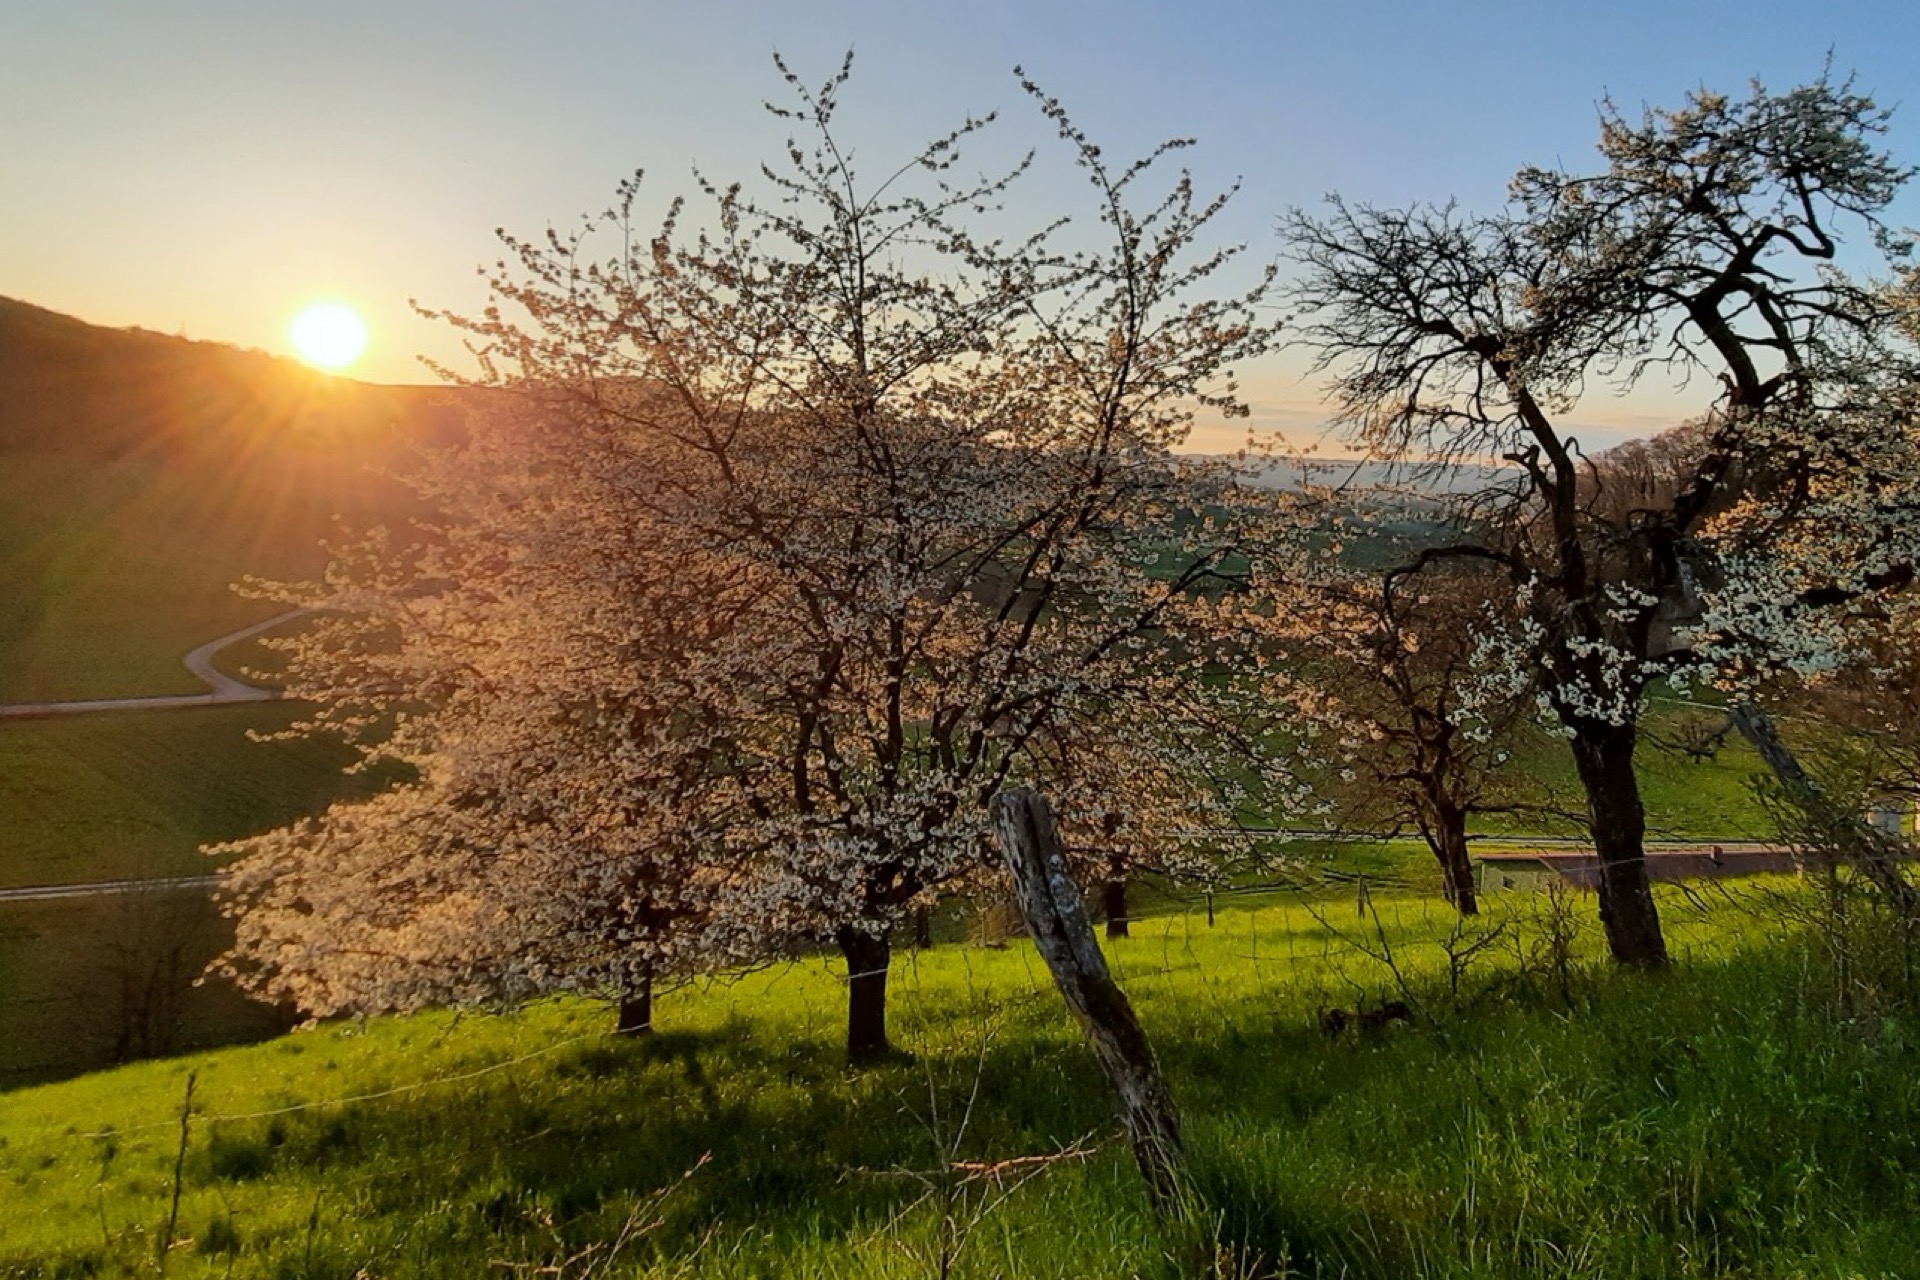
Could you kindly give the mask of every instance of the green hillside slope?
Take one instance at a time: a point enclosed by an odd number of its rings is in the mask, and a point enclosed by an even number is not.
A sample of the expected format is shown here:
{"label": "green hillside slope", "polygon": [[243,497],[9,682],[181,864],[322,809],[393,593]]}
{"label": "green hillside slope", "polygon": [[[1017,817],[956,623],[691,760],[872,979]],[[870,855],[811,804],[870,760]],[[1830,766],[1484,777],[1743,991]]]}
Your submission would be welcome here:
{"label": "green hillside slope", "polygon": [[274,612],[274,605],[240,599],[230,586],[249,574],[288,578],[314,574],[325,562],[320,542],[341,528],[403,521],[417,511],[407,491],[384,473],[403,461],[416,442],[458,438],[464,414],[454,391],[376,387],[318,374],[288,360],[138,331],[107,330],[0,298],[0,603],[0,702],[199,691],[177,662],[186,649]]}
{"label": "green hillside slope", "polygon": [[124,712],[0,721],[0,793],[8,819],[0,828],[0,886],[77,883],[133,877],[203,874],[210,869],[199,845],[253,834],[312,813],[337,796],[365,793],[380,780],[340,775],[353,753],[328,740],[256,741],[248,735],[284,729],[297,714],[290,704],[250,703],[158,712]]}

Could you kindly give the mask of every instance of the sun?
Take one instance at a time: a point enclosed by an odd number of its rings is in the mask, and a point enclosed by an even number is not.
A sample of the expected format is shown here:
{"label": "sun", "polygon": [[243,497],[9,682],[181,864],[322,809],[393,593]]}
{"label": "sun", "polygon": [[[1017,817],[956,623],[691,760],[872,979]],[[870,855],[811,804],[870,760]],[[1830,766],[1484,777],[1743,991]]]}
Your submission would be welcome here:
{"label": "sun", "polygon": [[290,323],[288,333],[291,343],[302,359],[323,369],[336,370],[349,366],[361,355],[367,343],[368,331],[364,321],[351,307],[338,302],[322,301],[310,304],[297,314]]}

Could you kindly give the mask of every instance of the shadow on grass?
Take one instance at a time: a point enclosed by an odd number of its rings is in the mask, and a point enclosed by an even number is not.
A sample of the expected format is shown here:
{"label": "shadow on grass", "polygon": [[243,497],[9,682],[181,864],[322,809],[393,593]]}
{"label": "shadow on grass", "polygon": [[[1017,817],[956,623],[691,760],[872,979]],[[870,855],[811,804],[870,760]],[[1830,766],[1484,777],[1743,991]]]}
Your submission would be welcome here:
{"label": "shadow on grass", "polygon": [[[933,1136],[924,1125],[930,1087],[940,1106],[964,1101],[976,1065],[902,1059],[850,1072],[837,1044],[770,1042],[738,1018],[711,1032],[658,1031],[648,1036],[595,1042],[557,1055],[526,1079],[506,1072],[434,1097],[412,1095],[254,1120],[215,1122],[189,1155],[187,1181],[196,1186],[279,1183],[279,1195],[301,1184],[353,1202],[363,1238],[376,1220],[400,1225],[427,1203],[435,1208],[429,1229],[444,1255],[499,1259],[552,1232],[575,1244],[611,1239],[632,1206],[674,1186],[650,1247],[664,1256],[695,1252],[715,1229],[749,1230],[777,1250],[783,1241],[829,1242],[893,1220],[924,1190],[906,1171],[927,1169],[935,1161]],[[1093,1079],[1067,1084],[1049,1045],[1007,1043],[978,1063],[980,1099],[969,1148],[1000,1155],[1052,1150],[1059,1134],[1090,1131],[1109,1123]]]}
{"label": "shadow on grass", "polygon": [[[1419,1276],[1899,1274],[1920,1245],[1920,1021],[1887,982],[1837,1003],[1814,954],[1765,936],[1764,920],[1716,959],[1657,976],[1582,970],[1570,1002],[1543,984],[1488,981],[1455,1003],[1439,985],[1416,990],[1428,1018],[1369,1036],[1318,1030],[1311,979],[1285,968],[1223,996],[1204,976],[1234,963],[1229,939],[1204,940],[1140,1002],[1184,1116],[1206,1215],[1238,1276]],[[208,1122],[194,1133],[185,1181],[206,1203],[234,1204],[242,1227],[212,1235],[263,1273],[306,1255],[350,1257],[379,1275],[477,1274],[505,1260],[541,1262],[614,1238],[631,1209],[671,1188],[637,1254],[719,1275],[927,1274],[901,1242],[928,1237],[932,1206],[915,1204],[973,1097],[960,1159],[1039,1155],[1091,1135],[1099,1153],[1046,1174],[991,1221],[1000,1252],[977,1261],[982,1275],[1159,1274],[1152,1259],[1170,1257],[1149,1216],[1097,1072],[1058,1001],[1007,985],[1014,963],[975,957],[985,988],[929,956],[924,987],[898,1009],[918,1058],[849,1072],[833,1039],[793,1033],[808,989],[782,986],[779,1001],[706,1030],[594,1041],[431,1091],[249,1120]],[[957,1028],[976,997],[995,1008],[990,1036]]]}

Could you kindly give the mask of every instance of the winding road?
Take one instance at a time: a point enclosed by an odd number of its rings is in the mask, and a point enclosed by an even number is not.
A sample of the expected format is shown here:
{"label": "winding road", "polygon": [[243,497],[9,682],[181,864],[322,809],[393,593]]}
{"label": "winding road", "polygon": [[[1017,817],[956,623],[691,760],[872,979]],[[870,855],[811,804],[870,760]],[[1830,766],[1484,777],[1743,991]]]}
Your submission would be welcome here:
{"label": "winding road", "polygon": [[[181,659],[191,673],[210,687],[208,693],[28,703],[0,705],[0,720],[105,712],[156,710],[278,700],[282,691],[249,684],[219,671],[211,661],[220,650],[273,629],[313,611],[299,607],[222,636],[194,648]],[[204,891],[218,882],[217,874],[73,884],[40,885],[0,888],[0,902],[41,901],[150,892]]]}
{"label": "winding road", "polygon": [[187,653],[182,660],[187,670],[210,687],[208,693],[8,704],[0,705],[0,719],[37,717],[104,712],[154,710],[276,700],[282,696],[281,691],[249,684],[219,671],[212,663],[212,657],[227,646],[255,637],[312,611],[299,607],[204,643]]}

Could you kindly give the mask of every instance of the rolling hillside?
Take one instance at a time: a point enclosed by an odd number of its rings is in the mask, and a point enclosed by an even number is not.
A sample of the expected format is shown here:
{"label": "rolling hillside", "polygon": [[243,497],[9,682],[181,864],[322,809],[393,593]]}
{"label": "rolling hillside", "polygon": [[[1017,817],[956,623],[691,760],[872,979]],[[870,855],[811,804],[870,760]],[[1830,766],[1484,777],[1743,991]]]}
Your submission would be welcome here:
{"label": "rolling hillside", "polygon": [[[1605,968],[1590,920],[1556,972],[1544,909],[1533,895],[1505,895],[1485,925],[1510,938],[1450,977],[1453,919],[1434,898],[1382,897],[1378,926],[1313,900],[1161,916],[1105,949],[1153,1041],[1184,1123],[1199,1203],[1184,1223],[1155,1220],[1093,1061],[1030,945],[938,947],[900,965],[892,993],[897,1041],[912,1054],[850,1073],[835,1044],[845,1002],[836,966],[808,959],[670,993],[653,1036],[613,1038],[607,1009],[576,999],[545,1001],[508,1018],[446,1012],[336,1023],[272,1041],[0,1093],[1,1276],[118,1276],[229,1277],[614,1277],[835,1280],[948,1277],[1430,1280],[1911,1278],[1920,1231],[1920,1038],[1886,988],[1863,1017],[1856,993],[1836,1004],[1836,962],[1820,940],[1782,927],[1783,886],[1757,886],[1710,907],[1662,892],[1684,965],[1657,978]],[[1413,1000],[1419,1018],[1370,1033],[1322,1031],[1327,1005],[1376,1007],[1393,998]],[[1355,942],[1392,942],[1395,971]]]}
{"label": "rolling hillside", "polygon": [[[416,442],[455,439],[464,428],[460,392],[372,386],[325,376],[272,356],[137,331],[111,330],[0,298],[0,703],[201,692],[179,660],[187,650],[281,609],[233,592],[242,577],[302,578],[324,566],[323,540],[340,528],[402,522],[417,512],[408,490],[381,472],[403,463]],[[347,754],[335,744],[256,741],[248,735],[286,727],[291,708],[267,703],[205,709],[0,721],[0,886],[192,875],[209,869],[198,847],[295,819],[354,787],[339,774]],[[226,929],[203,894],[136,894],[110,898],[0,903],[0,1088],[25,1076],[61,1074],[173,1045],[256,1036],[279,1026],[278,1018],[221,985],[191,986],[199,967],[225,944]]]}
{"label": "rolling hillside", "polygon": [[244,576],[299,577],[324,563],[320,543],[339,528],[403,520],[414,510],[409,494],[380,471],[402,461],[415,442],[458,438],[464,418],[459,392],[429,387],[379,387],[320,374],[286,359],[141,331],[104,329],[15,301],[0,299],[0,602],[0,702],[198,691],[177,660],[192,645],[272,613],[274,605],[239,598],[230,586]]}

